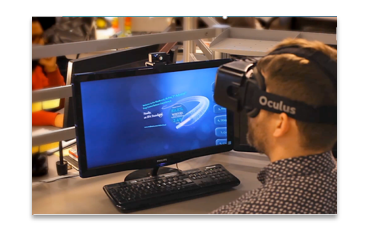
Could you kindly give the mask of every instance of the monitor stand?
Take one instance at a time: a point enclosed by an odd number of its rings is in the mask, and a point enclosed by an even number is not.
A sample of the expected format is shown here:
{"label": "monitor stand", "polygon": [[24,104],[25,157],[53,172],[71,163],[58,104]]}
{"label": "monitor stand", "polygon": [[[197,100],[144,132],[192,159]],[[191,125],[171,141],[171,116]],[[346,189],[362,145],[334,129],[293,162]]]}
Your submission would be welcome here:
{"label": "monitor stand", "polygon": [[180,170],[175,168],[161,167],[156,167],[152,169],[143,169],[135,171],[131,173],[125,177],[124,181],[136,180],[137,179],[148,177],[155,176],[168,173],[181,171]]}

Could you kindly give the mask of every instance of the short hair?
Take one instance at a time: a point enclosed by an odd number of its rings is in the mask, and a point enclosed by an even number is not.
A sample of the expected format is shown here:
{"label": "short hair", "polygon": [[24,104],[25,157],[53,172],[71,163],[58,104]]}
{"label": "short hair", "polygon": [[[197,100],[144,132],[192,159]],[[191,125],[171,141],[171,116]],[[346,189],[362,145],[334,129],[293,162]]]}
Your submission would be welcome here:
{"label": "short hair", "polygon": [[[293,54],[280,54],[278,55],[270,55],[265,57],[258,62],[257,67],[267,76],[266,85],[269,92],[297,101],[300,101],[315,107],[324,105],[337,106],[337,90],[334,84],[321,69],[321,68],[314,63],[304,58],[299,57]],[[313,123],[296,120],[297,127],[301,135],[301,146],[306,149],[331,150],[337,139],[337,125],[318,123]],[[269,52],[282,47],[296,45],[300,47],[317,50],[329,56],[332,60],[337,61],[337,50],[319,41],[308,41],[304,39],[285,39]]]}

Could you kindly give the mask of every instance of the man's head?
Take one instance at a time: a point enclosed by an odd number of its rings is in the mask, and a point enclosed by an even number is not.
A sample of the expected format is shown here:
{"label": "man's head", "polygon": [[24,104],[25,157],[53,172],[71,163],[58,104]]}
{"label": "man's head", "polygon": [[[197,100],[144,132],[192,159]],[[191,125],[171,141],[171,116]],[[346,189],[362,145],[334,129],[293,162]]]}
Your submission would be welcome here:
{"label": "man's head", "polygon": [[[285,154],[300,153],[295,155],[304,155],[322,152],[330,150],[336,142],[337,134],[337,126],[328,124],[302,122],[289,117],[286,113],[279,114],[261,110],[259,114],[254,118],[248,117],[248,130],[247,139],[249,144],[255,147],[258,151],[269,155],[272,161],[272,156],[276,156],[281,153],[283,157]],[[270,55],[265,57],[258,62],[257,67],[264,77],[267,88],[266,91],[275,94],[297,101],[300,101],[312,106],[332,105],[336,107],[337,101],[337,92],[332,82],[320,68],[315,64],[304,58],[291,54],[282,54],[280,55]],[[276,46],[273,50],[286,46],[297,45],[301,47],[310,48],[317,50],[324,53],[334,60],[337,61],[337,51],[334,49],[318,41],[309,41],[302,39],[286,39]],[[279,159],[284,157],[274,158]]]}
{"label": "man's head", "polygon": [[43,38],[43,32],[44,32],[42,27],[39,21],[36,17],[32,17],[32,44],[35,44],[44,45],[45,42]]}

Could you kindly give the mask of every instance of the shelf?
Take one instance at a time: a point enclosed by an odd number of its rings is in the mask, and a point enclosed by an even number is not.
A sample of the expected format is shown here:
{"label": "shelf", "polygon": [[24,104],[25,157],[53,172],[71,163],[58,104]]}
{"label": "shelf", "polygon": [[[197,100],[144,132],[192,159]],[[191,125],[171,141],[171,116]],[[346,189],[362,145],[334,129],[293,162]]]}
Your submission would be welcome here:
{"label": "shelf", "polygon": [[318,40],[331,45],[336,45],[336,34],[315,33],[303,32],[286,31],[276,30],[263,30],[240,28],[229,28],[224,31],[210,44],[210,48],[212,51],[231,54],[235,55],[256,56],[261,56],[266,55],[269,50],[281,41],[287,38],[303,38],[311,40]]}

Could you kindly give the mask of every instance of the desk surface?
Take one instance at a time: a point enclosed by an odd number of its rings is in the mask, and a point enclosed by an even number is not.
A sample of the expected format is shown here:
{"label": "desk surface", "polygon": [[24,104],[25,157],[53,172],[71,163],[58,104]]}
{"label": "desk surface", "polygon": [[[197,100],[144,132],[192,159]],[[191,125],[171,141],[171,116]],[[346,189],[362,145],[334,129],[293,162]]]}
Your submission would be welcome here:
{"label": "desk surface", "polygon": [[[32,188],[32,214],[116,214],[120,213],[111,202],[102,189],[104,185],[121,182],[131,171],[127,171],[89,178],[74,177],[65,179],[61,179],[54,182],[46,183],[34,183],[42,180],[57,177],[55,164],[58,159],[56,155],[48,156],[49,170],[48,176],[32,178],[33,183]],[[254,153],[247,153],[231,151],[229,152],[196,158],[178,164],[180,169],[185,170],[201,167],[213,164],[221,164],[237,177],[241,180],[241,184],[232,190],[225,192],[212,195],[153,208],[134,212],[134,214],[207,214],[222,205],[229,203],[242,195],[246,192],[259,187],[260,183],[257,179],[257,173],[265,166],[270,163],[265,155]],[[69,174],[76,172],[75,170],[69,170]],[[175,167],[174,164],[169,167]]]}

